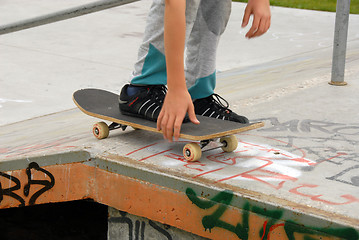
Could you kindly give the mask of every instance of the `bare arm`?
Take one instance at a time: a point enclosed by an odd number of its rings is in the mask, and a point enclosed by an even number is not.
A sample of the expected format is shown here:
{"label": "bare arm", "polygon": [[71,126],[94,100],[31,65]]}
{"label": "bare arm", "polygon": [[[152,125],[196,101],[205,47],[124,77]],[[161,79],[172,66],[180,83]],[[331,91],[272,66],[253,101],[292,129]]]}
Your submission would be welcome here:
{"label": "bare arm", "polygon": [[188,112],[191,121],[197,124],[199,123],[195,116],[194,109],[191,97],[187,89],[186,85],[184,67],[184,52],[185,42],[186,20],[185,18],[186,0],[165,0],[164,36],[165,54],[166,58],[168,91],[157,122],[157,129],[163,131],[163,137],[171,142],[174,136],[176,141],[178,140],[182,123],[186,113]]}

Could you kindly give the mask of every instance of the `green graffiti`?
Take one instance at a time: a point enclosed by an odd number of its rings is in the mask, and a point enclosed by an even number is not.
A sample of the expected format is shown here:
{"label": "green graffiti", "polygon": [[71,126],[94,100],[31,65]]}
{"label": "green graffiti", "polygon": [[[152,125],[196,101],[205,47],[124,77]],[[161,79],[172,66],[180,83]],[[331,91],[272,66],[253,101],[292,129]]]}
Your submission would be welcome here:
{"label": "green graffiti", "polygon": [[266,225],[266,229],[262,229],[259,236],[263,239],[267,239],[267,236],[271,227],[276,223],[277,219],[281,217],[282,213],[279,211],[274,210],[274,211],[263,210],[257,207],[251,207],[249,203],[245,203],[242,209],[242,223],[239,223],[235,226],[221,220],[220,219],[221,217],[227,209],[233,198],[233,192],[228,190],[221,192],[209,200],[203,200],[198,197],[196,193],[192,189],[188,188],[186,191],[188,198],[197,206],[202,209],[207,209],[211,208],[216,205],[219,207],[210,215],[204,216],[202,220],[202,224],[205,229],[211,231],[214,227],[218,227],[232,232],[236,234],[240,239],[248,239],[249,223],[250,212],[258,213],[265,216],[270,217],[270,221]]}
{"label": "green graffiti", "polygon": [[302,239],[307,240],[318,240],[309,236],[304,236],[304,238]]}
{"label": "green graffiti", "polygon": [[227,230],[236,234],[239,239],[247,240],[249,236],[249,218],[251,213],[267,218],[260,231],[258,237],[261,239],[267,239],[271,231],[278,226],[284,226],[284,230],[289,240],[295,240],[295,233],[303,234],[303,240],[311,240],[318,239],[313,236],[321,237],[324,236],[333,236],[349,240],[359,240],[359,234],[354,228],[345,228],[335,229],[310,227],[298,224],[292,221],[288,220],[284,223],[278,224],[278,221],[283,217],[283,210],[268,210],[255,206],[251,206],[249,202],[245,203],[242,209],[242,223],[239,223],[235,226],[224,221],[220,220],[220,219],[228,208],[233,199],[234,195],[232,191],[226,190],[219,193],[211,199],[207,199],[199,198],[195,191],[191,188],[187,188],[186,193],[191,202],[201,209],[209,209],[217,205],[217,209],[210,215],[204,216],[202,219],[202,224],[206,232],[208,228],[209,232],[215,227],[221,228]]}
{"label": "green graffiti", "polygon": [[[244,239],[248,239],[248,227],[249,221],[248,223],[249,216],[247,212],[243,214],[243,221],[242,225],[238,224],[235,226],[221,220],[220,218],[228,208],[228,206],[231,202],[233,198],[233,192],[228,190],[221,192],[209,200],[203,200],[198,197],[196,193],[192,189],[188,188],[186,191],[186,194],[193,204],[197,206],[202,209],[207,209],[211,208],[216,205],[219,207],[210,215],[202,217],[202,223],[205,229],[210,231],[215,227],[223,228],[236,234],[239,238]],[[244,206],[245,209],[249,206]]]}
{"label": "green graffiti", "polygon": [[271,227],[273,227],[282,216],[283,214],[283,212],[279,210],[267,210],[259,207],[253,206],[251,209],[252,212],[257,214],[261,216],[265,216],[265,217],[269,218],[269,221],[266,221],[266,223],[262,228],[260,231],[259,235],[263,237],[260,239],[267,239],[270,231]]}
{"label": "green graffiti", "polygon": [[[286,221],[286,223],[284,227],[289,240],[295,240],[294,234],[297,233],[313,235],[318,235],[318,233],[323,233],[323,235],[330,236],[338,237],[344,239],[353,240],[357,240],[359,239],[359,235],[357,231],[355,229],[351,228],[334,228],[336,229],[330,228],[321,228],[311,227],[309,228],[305,226],[297,226],[299,225],[292,221]],[[309,239],[311,238],[306,238]]]}

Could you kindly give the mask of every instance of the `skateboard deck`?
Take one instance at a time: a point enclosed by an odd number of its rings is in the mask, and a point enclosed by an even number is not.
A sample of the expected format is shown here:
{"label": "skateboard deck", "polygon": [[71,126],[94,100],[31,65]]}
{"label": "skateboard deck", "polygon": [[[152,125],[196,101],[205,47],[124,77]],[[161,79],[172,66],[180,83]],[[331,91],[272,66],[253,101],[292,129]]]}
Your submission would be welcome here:
{"label": "skateboard deck", "polygon": [[[125,115],[120,112],[118,104],[118,95],[111,92],[99,89],[83,89],[76,91],[73,95],[73,99],[78,108],[86,114],[94,117],[113,122],[108,128],[106,124],[102,122],[94,125],[93,129],[95,137],[100,139],[108,136],[108,131],[119,128],[125,129],[128,125],[136,129],[141,129],[153,132],[160,133],[157,129],[156,122],[151,121],[144,119]],[[231,135],[265,126],[264,123],[260,122],[244,124],[196,115],[200,122],[199,126],[190,122],[182,124],[180,138],[201,142],[200,148],[202,148],[214,139],[220,138],[226,136],[232,136],[230,140],[227,139],[226,145],[229,141],[235,141],[237,139]],[[187,151],[187,155],[191,153],[191,151],[202,151],[196,146],[192,144],[191,149],[184,149],[184,155],[187,160],[192,160],[199,157],[190,156],[190,159],[186,158],[185,151]],[[104,135],[100,135],[104,132]]]}

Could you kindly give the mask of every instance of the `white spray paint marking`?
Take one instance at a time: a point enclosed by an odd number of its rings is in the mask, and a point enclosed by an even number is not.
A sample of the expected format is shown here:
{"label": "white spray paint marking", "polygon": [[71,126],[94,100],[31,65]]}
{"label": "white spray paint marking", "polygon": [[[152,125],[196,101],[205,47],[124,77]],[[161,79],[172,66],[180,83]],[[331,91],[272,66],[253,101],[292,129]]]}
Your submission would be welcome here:
{"label": "white spray paint marking", "polygon": [[283,177],[297,178],[303,174],[301,168],[317,164],[315,162],[302,156],[302,157],[284,150],[273,147],[269,145],[246,142],[241,141],[236,151],[235,156],[229,156],[223,153],[210,156],[208,156],[208,159],[219,163],[223,163],[237,167],[242,169],[238,172],[244,173],[243,168],[247,169],[248,174],[239,175],[237,176],[243,180],[254,180],[250,176],[256,176],[257,179],[268,182],[274,182],[283,181]]}
{"label": "white spray paint marking", "polygon": [[[209,171],[211,177],[220,181],[231,177],[249,181],[258,180],[275,183],[284,181],[286,179],[296,179],[301,176],[305,167],[311,166],[317,163],[306,158],[306,152],[293,146],[293,150],[296,154],[265,144],[242,141],[239,139],[240,142],[238,148],[232,153],[224,153],[221,149],[205,152],[196,168],[201,168],[203,173]],[[157,144],[152,145],[141,151],[141,157],[147,160],[154,159],[158,163],[160,158],[167,157],[165,161],[161,161],[161,165],[173,168],[182,166],[186,162],[183,157],[181,150],[186,141],[182,139],[182,143],[174,143],[170,144],[164,141]],[[223,168],[223,170],[211,172],[213,169]],[[167,158],[173,158],[172,162]],[[149,158],[147,156],[154,156]],[[297,155],[298,153],[302,156]]]}
{"label": "white spray paint marking", "polygon": [[0,98],[0,108],[1,108],[4,106],[1,104],[10,102],[21,103],[30,103],[34,101],[28,100],[20,100],[10,99],[6,99]]}
{"label": "white spray paint marking", "polygon": [[290,42],[295,43],[301,43],[296,45],[295,46],[299,48],[303,47],[307,44],[304,43],[315,43],[320,47],[327,47],[332,45],[332,38],[328,37],[323,37],[321,32],[317,31],[317,32],[306,33],[294,32],[275,32],[271,33],[272,38],[268,40],[273,41],[286,39]]}

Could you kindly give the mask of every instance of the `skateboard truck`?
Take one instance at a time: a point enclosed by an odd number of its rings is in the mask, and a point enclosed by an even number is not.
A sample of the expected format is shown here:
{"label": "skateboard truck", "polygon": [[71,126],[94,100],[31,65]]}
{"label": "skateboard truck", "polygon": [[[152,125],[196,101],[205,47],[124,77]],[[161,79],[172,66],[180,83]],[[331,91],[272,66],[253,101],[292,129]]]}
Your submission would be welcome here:
{"label": "skateboard truck", "polygon": [[209,149],[203,150],[210,142],[213,142],[217,139],[201,140],[199,144],[194,142],[186,144],[183,149],[183,154],[184,158],[188,161],[196,161],[200,159],[202,155],[202,152],[209,151],[215,149],[222,148],[223,151],[228,152],[232,152],[236,149],[238,145],[238,141],[235,135],[228,135],[230,136],[221,137],[219,141],[221,145]]}
{"label": "skateboard truck", "polygon": [[212,142],[214,142],[218,139],[210,139],[208,140],[201,140],[200,142],[200,146],[202,150],[202,152],[204,152],[220,148],[226,147],[228,145],[227,141],[220,142],[216,147],[212,147],[208,149],[204,149]]}
{"label": "skateboard truck", "polygon": [[94,136],[98,139],[103,139],[108,137],[109,135],[109,131],[121,128],[124,131],[127,127],[127,125],[121,124],[114,122],[112,122],[109,126],[104,122],[98,122],[93,125],[93,132]]}
{"label": "skateboard truck", "polygon": [[[228,135],[230,136],[221,137],[219,141],[221,145],[207,149],[205,149],[210,143],[216,141],[216,139],[201,140],[199,144],[194,142],[189,143],[184,146],[183,150],[183,154],[184,158],[188,161],[198,161],[201,157],[203,152],[209,151],[215,149],[222,148],[223,151],[228,152],[232,152],[238,147],[238,142],[237,138],[233,135]],[[121,128],[124,131],[127,127],[127,125],[116,123],[114,122],[108,126],[105,122],[98,122],[93,125],[93,133],[96,138],[101,139],[107,138],[109,134],[109,131]]]}
{"label": "skateboard truck", "polygon": [[127,127],[127,125],[120,124],[115,122],[111,122],[113,123],[108,126],[109,127],[109,131],[114,130],[120,128],[121,128],[124,132]]}

